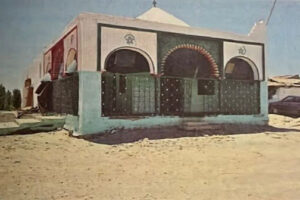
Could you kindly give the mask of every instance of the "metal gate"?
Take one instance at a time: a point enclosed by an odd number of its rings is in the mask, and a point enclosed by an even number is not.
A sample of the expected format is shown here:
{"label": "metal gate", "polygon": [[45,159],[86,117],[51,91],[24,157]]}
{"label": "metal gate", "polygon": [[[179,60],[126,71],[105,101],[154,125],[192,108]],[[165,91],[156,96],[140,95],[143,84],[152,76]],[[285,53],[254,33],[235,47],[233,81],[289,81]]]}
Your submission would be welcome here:
{"label": "metal gate", "polygon": [[160,113],[163,115],[180,115],[184,113],[184,90],[183,79],[178,78],[162,77],[160,80]]}
{"label": "metal gate", "polygon": [[155,78],[150,76],[151,75],[143,73],[133,74],[106,73],[102,75],[102,115],[105,116],[143,115],[151,115],[155,113]]}
{"label": "metal gate", "polygon": [[139,73],[125,74],[111,73],[107,72],[102,75],[102,116],[125,116],[138,115],[147,116],[151,115],[184,116],[199,116],[215,114],[257,114],[260,112],[259,89],[260,84],[259,81],[220,80],[210,79],[205,79],[170,77],[162,77],[158,78],[152,76],[148,73]]}

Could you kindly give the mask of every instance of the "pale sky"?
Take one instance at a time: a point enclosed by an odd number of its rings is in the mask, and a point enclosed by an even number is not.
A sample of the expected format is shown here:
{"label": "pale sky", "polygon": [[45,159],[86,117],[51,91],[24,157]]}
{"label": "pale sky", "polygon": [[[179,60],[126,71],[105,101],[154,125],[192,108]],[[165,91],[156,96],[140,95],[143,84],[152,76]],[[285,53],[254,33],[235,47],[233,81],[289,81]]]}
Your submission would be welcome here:
{"label": "pale sky", "polygon": [[[0,83],[4,84],[6,88],[10,89],[17,88],[21,89],[23,84],[23,74],[33,61],[50,42],[58,37],[66,25],[81,12],[93,12],[120,16],[135,17],[139,15],[152,7],[152,0],[0,0]],[[177,17],[192,26],[243,34],[247,34],[255,22],[261,19],[266,19],[272,6],[273,0],[184,0],[157,0],[157,7],[161,8]],[[266,66],[269,75],[300,74],[300,0],[278,0],[268,27],[268,40],[266,56]]]}

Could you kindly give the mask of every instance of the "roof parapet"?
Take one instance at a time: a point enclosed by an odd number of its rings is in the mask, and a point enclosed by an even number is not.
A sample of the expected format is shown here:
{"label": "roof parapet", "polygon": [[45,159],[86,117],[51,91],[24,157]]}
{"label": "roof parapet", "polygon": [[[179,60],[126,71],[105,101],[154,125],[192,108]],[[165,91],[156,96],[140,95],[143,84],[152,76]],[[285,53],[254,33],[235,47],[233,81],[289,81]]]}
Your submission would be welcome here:
{"label": "roof parapet", "polygon": [[267,36],[267,28],[266,24],[264,20],[259,20],[261,21],[256,22],[253,26],[248,34],[248,36],[255,40],[262,41],[266,42]]}

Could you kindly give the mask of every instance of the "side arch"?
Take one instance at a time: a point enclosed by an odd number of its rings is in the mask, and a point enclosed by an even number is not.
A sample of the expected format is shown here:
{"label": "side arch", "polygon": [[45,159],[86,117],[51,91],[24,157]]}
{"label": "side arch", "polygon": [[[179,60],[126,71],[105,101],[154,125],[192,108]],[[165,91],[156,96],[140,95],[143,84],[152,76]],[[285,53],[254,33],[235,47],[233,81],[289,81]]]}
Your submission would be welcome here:
{"label": "side arch", "polygon": [[70,48],[67,54],[67,59],[66,57],[65,65],[64,69],[65,73],[75,72],[77,69],[77,50],[74,48]]}
{"label": "side arch", "polygon": [[231,58],[226,64],[224,70],[224,72],[225,78],[229,79],[233,79],[252,80],[259,80],[259,72],[257,67],[255,63],[250,59],[246,57],[242,56],[238,56]]}
{"label": "side arch", "polygon": [[104,63],[103,70],[106,71],[107,71],[108,61],[111,56],[115,53],[119,51],[126,50],[135,52],[143,56],[146,60],[148,65],[150,75],[151,74],[155,74],[155,67],[153,62],[149,54],[146,52],[138,48],[128,46],[124,46],[113,50],[106,56]]}
{"label": "side arch", "polygon": [[[180,44],[182,45],[178,45],[168,51],[166,55],[163,57],[161,65],[162,69],[162,73],[165,74],[168,62],[168,60],[172,54],[173,54],[181,50],[191,50],[194,52],[196,52],[204,58],[204,61],[208,63],[209,67],[208,72],[210,77],[217,78],[220,76],[219,70],[218,66],[215,61],[211,55],[207,50],[200,46],[191,44]],[[188,60],[192,59],[190,58],[186,59]],[[181,59],[179,58],[179,60],[183,60]],[[200,64],[202,63],[197,63]]]}

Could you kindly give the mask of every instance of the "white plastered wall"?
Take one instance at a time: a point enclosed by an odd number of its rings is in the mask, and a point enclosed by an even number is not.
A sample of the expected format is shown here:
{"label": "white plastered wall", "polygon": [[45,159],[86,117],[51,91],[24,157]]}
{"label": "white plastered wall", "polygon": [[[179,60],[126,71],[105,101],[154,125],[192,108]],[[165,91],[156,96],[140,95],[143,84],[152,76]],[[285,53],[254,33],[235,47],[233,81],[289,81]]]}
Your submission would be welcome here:
{"label": "white plastered wall", "polygon": [[257,69],[258,73],[257,81],[258,80],[263,80],[263,49],[262,45],[252,45],[243,43],[229,42],[224,42],[224,70],[225,72],[225,67],[229,60],[235,57],[239,57],[243,58],[248,59],[254,63]]}
{"label": "white plastered wall", "polygon": [[105,24],[109,24],[117,26],[129,27],[136,28],[159,31],[164,31],[183,34],[208,37],[225,39],[229,40],[242,41],[252,42],[265,43],[265,40],[261,37],[252,37],[253,34],[249,35],[243,35],[232,33],[220,31],[216,31],[202,28],[178,26],[177,25],[167,24],[138,19],[126,17],[114,16],[101,14],[91,13],[84,13],[80,14],[80,19],[86,18],[84,19],[94,20],[98,23]]}
{"label": "white plastered wall", "polygon": [[[150,68],[150,73],[155,74],[157,73],[157,37],[156,33],[141,31],[136,31],[128,29],[122,29],[106,27],[102,27],[101,30],[101,71],[105,71],[104,66],[105,68],[105,61],[110,53],[118,49],[128,49],[135,50],[143,55],[147,60],[149,64]],[[128,43],[125,37],[129,35],[133,36],[133,40],[132,43]]]}
{"label": "white plastered wall", "polygon": [[[233,33],[229,33],[220,31],[214,31],[206,29],[200,28],[178,26],[174,25],[166,24],[131,18],[122,17],[99,14],[91,13],[82,13],[67,25],[60,38],[52,42],[48,47],[45,52],[49,49],[58,41],[62,38],[65,34],[76,26],[78,31],[78,71],[97,71],[98,34],[97,33],[98,23],[103,24],[109,24],[117,26],[130,27],[135,28],[156,30],[159,31],[165,31],[184,34],[199,36],[203,36],[219,38],[242,41],[264,43],[265,41],[263,37],[254,37],[253,34],[245,35],[241,35]],[[156,55],[152,54],[151,59],[156,66]],[[103,55],[101,52],[101,67],[103,67]],[[146,31],[135,31],[139,32],[156,35],[154,33],[150,33]],[[152,42],[147,43],[149,44],[156,44],[156,40]],[[152,49],[145,51],[150,53]],[[131,32],[135,32],[129,29]],[[123,29],[117,29],[120,30],[125,30]],[[154,36],[150,36],[151,38]]]}
{"label": "white plastered wall", "polygon": [[97,69],[97,23],[95,19],[92,19],[86,18],[80,14],[79,18],[78,37],[78,71],[96,71]]}
{"label": "white plastered wall", "polygon": [[[216,31],[200,28],[179,26],[170,24],[166,24],[133,18],[114,16],[92,13],[81,13],[80,15],[70,22],[62,33],[60,37],[53,41],[43,52],[46,52],[53,46],[67,33],[76,26],[78,31],[78,70],[87,71],[97,71],[97,27],[98,23],[103,24],[111,24],[111,25],[128,27],[144,29],[149,29],[159,31],[165,31],[184,34],[207,37],[227,39],[232,40],[252,42],[265,43],[265,27],[264,23],[257,23],[249,35],[241,35],[233,33],[224,32],[220,31]],[[152,62],[156,63],[154,57]]]}

